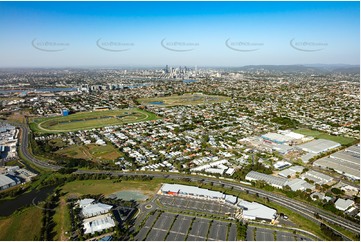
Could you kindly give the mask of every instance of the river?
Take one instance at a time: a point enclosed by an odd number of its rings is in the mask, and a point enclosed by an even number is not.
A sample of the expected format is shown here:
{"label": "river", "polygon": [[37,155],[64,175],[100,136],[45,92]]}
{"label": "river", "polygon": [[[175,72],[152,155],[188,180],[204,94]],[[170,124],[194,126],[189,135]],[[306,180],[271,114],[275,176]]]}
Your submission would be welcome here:
{"label": "river", "polygon": [[[0,201],[0,217],[7,216],[11,215],[12,214],[18,209],[25,206],[30,205],[36,204],[41,201],[43,201],[53,192],[56,187],[57,186],[50,186],[44,188],[40,190],[34,190],[30,192],[22,194],[15,198],[10,200],[4,200]],[[39,208],[40,210],[40,205]]]}
{"label": "river", "polygon": [[36,89],[18,90],[0,90],[0,94],[18,93],[38,92],[64,92],[77,91],[77,88],[65,87],[63,88],[42,88]]}

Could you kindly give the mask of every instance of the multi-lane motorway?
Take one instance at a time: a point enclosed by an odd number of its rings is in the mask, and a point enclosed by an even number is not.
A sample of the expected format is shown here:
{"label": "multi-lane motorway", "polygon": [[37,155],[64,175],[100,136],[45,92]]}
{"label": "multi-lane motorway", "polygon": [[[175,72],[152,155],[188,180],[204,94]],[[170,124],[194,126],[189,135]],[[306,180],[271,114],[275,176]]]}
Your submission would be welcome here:
{"label": "multi-lane motorway", "polygon": [[[223,185],[231,187],[235,190],[240,191],[247,191],[251,194],[257,194],[261,197],[266,197],[271,201],[281,205],[300,214],[309,219],[318,223],[323,222],[313,215],[317,212],[322,219],[330,223],[335,224],[353,232],[354,233],[360,233],[360,224],[348,220],[313,206],[284,196],[276,195],[270,192],[255,188],[229,181],[212,179],[213,178],[198,177],[185,174],[180,174],[168,173],[164,174],[147,172],[133,172],[111,171],[113,172],[105,171],[89,171],[79,170],[75,173],[104,173],[116,176],[121,175],[149,175],[155,177],[163,177],[165,176],[174,179],[188,178],[194,181],[202,181],[207,183],[216,182],[220,185]],[[25,158],[37,166],[55,171],[61,168],[61,166],[54,165],[37,159],[28,151],[28,137],[29,131],[28,126],[16,124],[21,130],[21,134],[22,134],[20,147],[21,151]]]}

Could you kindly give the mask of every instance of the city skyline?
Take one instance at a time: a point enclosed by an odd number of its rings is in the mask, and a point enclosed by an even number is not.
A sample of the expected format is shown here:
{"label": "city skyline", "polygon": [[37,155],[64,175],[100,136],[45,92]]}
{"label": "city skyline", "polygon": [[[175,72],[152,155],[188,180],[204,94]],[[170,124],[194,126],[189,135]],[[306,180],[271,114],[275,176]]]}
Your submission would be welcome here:
{"label": "city skyline", "polygon": [[0,63],[0,68],[9,67],[70,67],[147,66],[205,66],[233,67],[251,65],[337,64],[359,65],[360,52],[359,41],[359,2],[176,2],[4,2],[0,2],[0,26],[6,34],[0,41],[0,51],[3,57]]}

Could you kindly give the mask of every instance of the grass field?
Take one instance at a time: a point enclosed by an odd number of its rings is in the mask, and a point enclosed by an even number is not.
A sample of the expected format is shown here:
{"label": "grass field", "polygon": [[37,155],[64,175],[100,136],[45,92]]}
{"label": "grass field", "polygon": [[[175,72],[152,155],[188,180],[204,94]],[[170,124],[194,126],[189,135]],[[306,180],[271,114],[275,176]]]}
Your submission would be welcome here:
{"label": "grass field", "polygon": [[64,232],[70,232],[71,230],[71,224],[70,213],[68,208],[66,204],[66,199],[63,197],[60,198],[59,206],[56,208],[54,216],[54,221],[56,225],[55,224],[54,230],[55,234],[56,234],[54,238],[55,241],[63,241],[68,240],[69,233],[67,236]]}
{"label": "grass field", "polygon": [[158,118],[155,114],[138,109],[123,109],[119,110],[98,111],[90,112],[85,112],[77,113],[67,116],[61,116],[45,118],[36,118],[32,120],[30,127],[33,131],[38,132],[48,132],[52,133],[57,132],[64,132],[73,131],[96,128],[113,125],[118,125],[126,123],[140,122],[143,121],[154,120]]}
{"label": "grass field", "polygon": [[67,197],[72,194],[76,195],[95,194],[100,194],[109,195],[115,192],[127,190],[135,190],[149,196],[153,196],[160,188],[161,184],[161,181],[154,179],[154,180],[145,182],[141,181],[123,181],[119,183],[113,183],[113,180],[89,180],[75,181],[65,184],[62,188],[63,192],[67,193]]}
{"label": "grass field", "polygon": [[339,136],[335,136],[324,133],[319,131],[302,128],[300,129],[294,130],[295,133],[304,134],[302,135],[311,136],[320,139],[324,139],[334,141],[339,143],[342,145],[349,145],[355,142],[356,140],[352,138],[345,137]]}
{"label": "grass field", "polygon": [[0,220],[0,241],[21,241],[26,240],[28,241],[39,240],[40,234],[41,224],[42,210],[36,207],[29,207],[16,214],[14,214],[11,216]]}
{"label": "grass field", "polygon": [[8,121],[20,123],[26,123],[26,121],[25,116],[30,114],[29,113],[28,111],[21,111],[19,112],[15,112],[13,113],[9,116],[7,118]]}
{"label": "grass field", "polygon": [[76,145],[72,145],[59,150],[54,153],[58,154],[63,155],[73,158],[75,158],[89,160],[109,161],[113,161],[117,159],[122,156],[122,153],[111,145],[107,145],[103,146],[94,144],[90,144],[88,145],[82,145],[80,146]]}
{"label": "grass field", "polygon": [[144,98],[138,99],[138,103],[139,102],[144,105],[152,105],[167,106],[188,105],[194,105],[212,103],[218,103],[228,101],[231,99],[230,97],[213,95],[207,95],[200,93],[190,94],[192,93],[189,93],[179,96],[177,95],[165,97],[148,98]]}

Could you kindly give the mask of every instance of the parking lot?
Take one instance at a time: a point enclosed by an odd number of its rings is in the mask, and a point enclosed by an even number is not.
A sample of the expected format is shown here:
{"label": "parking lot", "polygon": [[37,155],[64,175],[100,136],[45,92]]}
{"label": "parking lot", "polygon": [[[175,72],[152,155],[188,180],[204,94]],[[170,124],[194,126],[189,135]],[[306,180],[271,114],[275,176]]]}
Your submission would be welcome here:
{"label": "parking lot", "polygon": [[235,223],[233,223],[211,220],[203,218],[194,217],[182,215],[178,215],[165,212],[162,213],[158,211],[147,219],[144,225],[135,237],[135,240],[162,241],[182,241],[186,240],[188,241],[223,240],[223,241],[227,240],[235,241],[237,232]]}
{"label": "parking lot", "polygon": [[310,239],[300,235],[291,233],[292,232],[276,231],[271,229],[261,228],[256,228],[252,226],[248,226],[247,231],[247,241],[296,241],[305,240],[309,241]]}
{"label": "parking lot", "polygon": [[232,214],[236,212],[236,208],[235,208],[230,205],[217,202],[190,198],[175,197],[165,196],[160,196],[159,199],[160,203],[166,207],[173,207],[181,209],[193,210],[202,212],[206,212],[214,214],[218,214],[223,215],[228,214]]}
{"label": "parking lot", "polygon": [[[143,226],[135,237],[135,240],[162,241],[228,241],[237,241],[237,225],[233,222],[225,222],[206,218],[160,211],[156,211],[155,213],[147,218]],[[165,196],[158,196],[158,201],[166,208],[177,208],[181,210],[190,210],[208,213],[209,214],[217,214],[222,215],[235,213],[237,209],[229,204],[192,198]],[[246,238],[247,241],[284,241],[311,240],[303,235],[295,234],[288,232],[275,230],[271,228],[263,228],[252,226],[248,226]]]}

